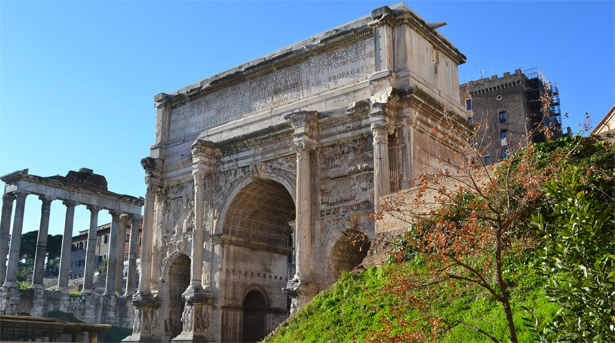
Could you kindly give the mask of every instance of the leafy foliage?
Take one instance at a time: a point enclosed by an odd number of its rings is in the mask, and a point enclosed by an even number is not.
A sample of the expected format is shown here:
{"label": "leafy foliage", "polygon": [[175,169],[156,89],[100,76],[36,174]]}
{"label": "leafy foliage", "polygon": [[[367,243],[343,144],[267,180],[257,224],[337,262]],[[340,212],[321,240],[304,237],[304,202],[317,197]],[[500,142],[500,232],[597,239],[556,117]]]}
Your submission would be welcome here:
{"label": "leafy foliage", "polygon": [[548,282],[545,288],[547,296],[561,307],[554,321],[545,323],[535,319],[529,325],[535,329],[535,338],[545,342],[558,341],[594,342],[607,341],[615,341],[615,224],[613,199],[606,193],[596,192],[592,185],[602,182],[611,183],[611,187],[605,188],[607,191],[615,189],[611,176],[600,172],[596,172],[590,168],[585,171],[577,166],[568,166],[566,170],[560,174],[558,179],[551,180],[545,186],[547,196],[552,203],[554,220],[548,223],[542,214],[535,216],[533,224],[543,234],[544,246],[538,253],[542,261],[542,270]]}

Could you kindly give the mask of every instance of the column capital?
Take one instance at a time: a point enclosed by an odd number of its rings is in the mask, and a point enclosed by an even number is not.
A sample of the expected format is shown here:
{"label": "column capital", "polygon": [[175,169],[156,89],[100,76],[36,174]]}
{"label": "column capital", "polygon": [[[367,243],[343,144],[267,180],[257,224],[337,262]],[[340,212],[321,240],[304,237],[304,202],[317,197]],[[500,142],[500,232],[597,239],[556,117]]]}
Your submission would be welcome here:
{"label": "column capital", "polygon": [[157,159],[150,157],[146,157],[141,160],[141,164],[145,171],[145,181],[146,185],[151,186],[149,185],[160,187],[163,185],[159,177],[158,168],[157,170],[158,164]]}
{"label": "column capital", "polygon": [[128,222],[131,216],[129,213],[121,213],[120,216],[120,222]]}
{"label": "column capital", "polygon": [[13,193],[18,200],[21,199],[25,199],[30,193],[26,191],[22,190],[18,190]]}
{"label": "column capital", "polygon": [[75,207],[75,206],[79,205],[79,202],[71,200],[63,200],[62,203],[67,207]]}
{"label": "column capital", "polygon": [[119,217],[124,213],[118,210],[110,209],[108,211],[111,216],[114,217]]}
{"label": "column capital", "polygon": [[87,205],[86,208],[91,211],[89,212],[95,213],[93,212],[98,213],[101,209],[102,211],[103,207],[94,205]]}
{"label": "column capital", "polygon": [[193,144],[191,148],[192,158],[192,173],[196,176],[203,176],[214,173],[219,153],[217,148],[213,142],[202,139],[197,139]]}
{"label": "column capital", "polygon": [[5,193],[3,196],[3,201],[12,201],[16,199],[16,198],[15,194],[11,193]]}
{"label": "column capital", "polygon": [[56,199],[56,197],[47,195],[40,195],[39,198],[43,203],[44,204],[49,204]]}
{"label": "column capital", "polygon": [[317,130],[319,114],[317,111],[298,111],[285,115],[284,118],[291,124],[294,129],[293,138],[293,146],[292,148],[294,152],[300,155],[313,149],[314,149],[317,143]]}
{"label": "column capital", "polygon": [[139,221],[143,220],[143,216],[139,214],[133,214],[129,213],[128,216],[131,221]]}

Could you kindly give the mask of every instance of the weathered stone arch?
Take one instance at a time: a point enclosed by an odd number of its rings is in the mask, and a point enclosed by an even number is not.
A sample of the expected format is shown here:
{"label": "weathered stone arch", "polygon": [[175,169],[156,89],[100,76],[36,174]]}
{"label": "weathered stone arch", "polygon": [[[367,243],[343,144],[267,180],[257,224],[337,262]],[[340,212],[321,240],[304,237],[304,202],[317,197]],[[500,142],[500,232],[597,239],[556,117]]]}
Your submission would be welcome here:
{"label": "weathered stone arch", "polygon": [[245,342],[253,342],[260,341],[266,335],[265,326],[265,314],[269,306],[268,298],[266,292],[259,287],[253,286],[247,289],[244,293],[241,304],[243,309],[242,332],[242,340]]}
{"label": "weathered stone arch", "polygon": [[172,338],[178,335],[182,332],[182,324],[181,319],[184,308],[184,302],[182,296],[190,282],[190,271],[191,259],[187,255],[176,252],[173,258],[169,258],[167,263],[168,267],[165,271],[165,276],[168,280],[167,285],[168,298],[170,299],[169,306],[165,315],[165,329]]}
{"label": "weathered stone arch", "polygon": [[[223,234],[225,223],[227,215],[231,206],[239,194],[252,184],[256,182],[265,182],[271,184],[269,185],[277,184],[282,186],[290,196],[293,208],[295,205],[295,192],[294,183],[291,183],[286,176],[276,172],[264,172],[261,174],[265,177],[246,176],[237,182],[230,192],[220,213],[220,215],[217,221],[216,226],[215,234]],[[291,221],[295,221],[294,217],[288,220]]]}
{"label": "weathered stone arch", "polygon": [[245,289],[241,298],[241,304],[243,304],[246,297],[250,292],[255,291],[259,292],[263,297],[265,301],[266,308],[270,307],[270,302],[269,297],[266,292],[266,291],[261,288],[260,286],[252,284]]}
{"label": "weathered stone arch", "polygon": [[363,233],[355,230],[348,229],[343,231],[338,239],[337,239],[330,252],[331,262],[336,279],[342,272],[352,270],[360,264],[366,256],[371,244],[369,237]]}

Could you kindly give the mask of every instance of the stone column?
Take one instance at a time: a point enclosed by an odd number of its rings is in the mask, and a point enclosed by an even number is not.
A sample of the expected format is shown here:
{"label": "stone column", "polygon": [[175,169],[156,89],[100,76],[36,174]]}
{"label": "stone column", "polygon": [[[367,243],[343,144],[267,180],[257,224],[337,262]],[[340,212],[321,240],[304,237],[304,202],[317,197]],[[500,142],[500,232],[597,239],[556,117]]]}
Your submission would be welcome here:
{"label": "stone column", "polygon": [[18,264],[20,259],[20,248],[24,214],[25,210],[25,203],[28,193],[23,191],[15,191],[16,200],[16,210],[14,216],[14,222],[10,242],[10,250],[8,259],[8,263],[5,281],[4,282],[3,287],[8,293],[17,289],[17,284],[16,280],[18,268]]}
{"label": "stone column", "polygon": [[118,238],[120,221],[120,213],[110,210],[109,212],[112,217],[110,239],[109,243],[108,262],[107,267],[106,282],[105,295],[111,295],[115,294],[115,282],[117,263],[118,242]]}
{"label": "stone column", "polygon": [[145,197],[141,248],[139,285],[137,292],[133,297],[133,304],[135,308],[135,315],[132,335],[124,339],[123,342],[157,342],[161,340],[156,335],[159,319],[160,301],[151,294],[152,242],[154,223],[155,194],[160,185],[159,179],[156,176],[156,159],[150,157],[146,157],[140,161],[146,173],[145,181],[147,185]]}
{"label": "stone column", "polygon": [[373,106],[369,114],[373,139],[374,178],[374,211],[378,212],[380,208],[379,205],[381,197],[390,193],[390,176],[388,148],[388,135],[393,129],[384,111],[384,104],[378,104],[378,106]]}
{"label": "stone column", "polygon": [[137,262],[138,248],[139,226],[142,220],[142,216],[132,215],[130,220],[131,222],[131,226],[129,246],[128,265],[126,288],[125,296],[130,297],[135,293],[136,283],[136,272]]}
{"label": "stone column", "polygon": [[0,221],[0,286],[4,283],[6,273],[7,253],[8,255],[9,241],[10,227],[13,203],[16,198],[14,194],[10,193],[5,193],[3,197],[2,213]]}
{"label": "stone column", "polygon": [[61,292],[68,293],[68,285],[70,268],[71,258],[71,252],[74,217],[75,206],[79,204],[74,201],[65,200],[63,203],[66,207],[65,223],[62,243],[59,272],[58,283],[58,288]]}
{"label": "stone column", "polygon": [[47,249],[48,234],[50,211],[51,202],[55,199],[51,197],[41,196],[39,198],[42,202],[41,216],[35,257],[33,283],[33,288],[44,288],[43,280],[44,278],[44,267]]}
{"label": "stone column", "polygon": [[[83,293],[90,294],[94,293],[93,280],[97,264],[95,252],[97,237],[98,215],[99,212],[102,208],[98,206],[89,205],[87,207],[90,212],[90,223],[88,233],[88,237],[86,255],[86,263],[84,273]],[[108,259],[107,263],[109,263]]]}
{"label": "stone column", "polygon": [[212,177],[216,167],[216,147],[212,142],[198,139],[192,146],[192,171],[194,180],[195,196],[195,218],[192,243],[191,281],[189,286],[182,296],[185,302],[184,311],[182,317],[183,329],[181,334],[172,340],[175,342],[213,342],[213,336],[209,330],[211,305],[213,298],[208,288],[203,289],[202,285],[205,224],[205,210],[213,200],[213,194],[211,194],[213,187]]}
{"label": "stone column", "polygon": [[123,269],[124,263],[125,245],[126,227],[128,219],[128,215],[123,213],[120,217],[118,232],[118,237],[117,254],[116,261],[115,284],[115,291],[122,295],[123,279]]}
{"label": "stone column", "polygon": [[295,247],[296,271],[295,277],[289,281],[288,288],[284,291],[293,297],[293,308],[297,309],[310,300],[317,292],[317,287],[313,281],[311,267],[313,238],[312,225],[312,196],[310,166],[310,152],[315,148],[317,141],[318,112],[301,111],[284,116],[291,124],[295,130],[293,135],[294,145],[293,149],[297,155],[296,198],[296,229],[295,233],[296,241]]}

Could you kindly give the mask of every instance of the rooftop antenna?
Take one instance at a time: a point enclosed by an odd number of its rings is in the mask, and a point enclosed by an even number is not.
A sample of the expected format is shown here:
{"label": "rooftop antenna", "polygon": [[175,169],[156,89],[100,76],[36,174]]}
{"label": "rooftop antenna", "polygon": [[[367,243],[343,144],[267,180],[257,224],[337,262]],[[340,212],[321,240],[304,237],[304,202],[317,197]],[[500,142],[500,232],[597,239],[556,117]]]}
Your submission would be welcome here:
{"label": "rooftop antenna", "polygon": [[480,79],[478,80],[482,80],[483,76],[483,74],[484,70],[481,68],[479,68],[480,74]]}

